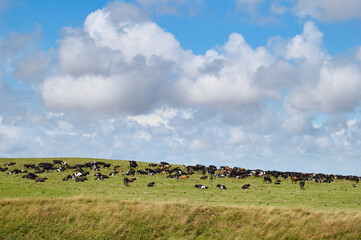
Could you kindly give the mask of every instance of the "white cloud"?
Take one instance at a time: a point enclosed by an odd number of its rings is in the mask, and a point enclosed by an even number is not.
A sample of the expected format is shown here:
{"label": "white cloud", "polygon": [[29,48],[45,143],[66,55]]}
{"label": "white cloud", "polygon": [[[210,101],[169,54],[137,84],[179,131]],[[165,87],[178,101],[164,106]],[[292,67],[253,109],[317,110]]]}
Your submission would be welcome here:
{"label": "white cloud", "polygon": [[44,52],[40,51],[36,51],[16,60],[14,63],[14,67],[13,74],[14,78],[25,81],[28,80],[37,81],[39,82],[43,80],[43,75],[50,63],[49,59]]}
{"label": "white cloud", "polygon": [[293,9],[294,13],[303,18],[307,16],[311,16],[311,17],[322,21],[329,22],[344,20],[355,18],[361,18],[361,2],[357,0],[341,0],[343,1],[337,0],[297,0],[297,2]]}
{"label": "white cloud", "polygon": [[239,129],[235,128],[231,128],[230,131],[230,136],[227,142],[231,144],[243,144],[247,142],[249,140],[247,135],[242,131]]}
{"label": "white cloud", "polygon": [[189,150],[193,152],[197,152],[204,151],[208,149],[208,145],[203,142],[202,141],[198,139],[196,139],[192,140],[189,144]]}
{"label": "white cloud", "polygon": [[350,128],[351,127],[357,123],[357,119],[351,119],[353,120],[348,120],[347,122],[347,126]]}
{"label": "white cloud", "polygon": [[14,139],[18,138],[20,135],[20,128],[17,127],[12,125],[6,124],[3,123],[3,117],[0,117],[0,135],[4,135],[9,138]]}
{"label": "white cloud", "polygon": [[361,89],[361,70],[355,66],[335,66],[329,65],[320,69],[319,76],[319,80],[312,86],[302,86],[294,90],[290,95],[290,101],[295,107],[306,110],[319,110],[325,112],[335,112],[352,111],[359,104],[361,97],[361,92],[357,89]]}
{"label": "white cloud", "polygon": [[287,47],[286,58],[288,59],[305,60],[310,62],[313,64],[318,64],[325,59],[325,55],[320,48],[321,48],[323,42],[322,40],[323,34],[317,28],[314,23],[310,22],[306,22],[304,25],[304,29],[302,34],[296,36],[288,43]]}

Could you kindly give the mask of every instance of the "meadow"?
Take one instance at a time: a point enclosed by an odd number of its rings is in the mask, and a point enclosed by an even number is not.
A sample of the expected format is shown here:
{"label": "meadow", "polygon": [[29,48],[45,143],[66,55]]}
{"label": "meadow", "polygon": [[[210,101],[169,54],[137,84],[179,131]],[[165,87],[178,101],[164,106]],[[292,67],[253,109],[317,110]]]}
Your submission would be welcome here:
{"label": "meadow", "polygon": [[[158,174],[152,176],[136,175],[137,180],[126,187],[123,183],[124,176],[120,174],[101,181],[94,180],[94,172],[90,170],[89,180],[84,182],[61,181],[66,176],[75,170],[67,170],[63,172],[48,171],[39,175],[49,178],[46,182],[40,183],[20,177],[24,174],[8,175],[4,172],[0,172],[0,239],[23,239],[27,238],[44,239],[109,239],[219,239],[223,238],[232,239],[361,239],[361,190],[351,186],[355,183],[347,180],[336,180],[331,183],[306,182],[305,190],[288,179],[282,180],[281,185],[264,183],[261,177],[249,177],[245,179],[221,178],[200,180],[201,173],[197,173],[184,180],[167,178],[166,175]],[[129,161],[79,158],[59,159],[72,164],[83,164],[90,161],[102,161],[120,166],[123,171],[129,170]],[[9,170],[16,168],[23,169],[23,164],[46,162],[52,162],[52,159],[0,159],[0,167],[7,162],[17,162]],[[195,183],[207,185],[209,189],[198,189],[194,187]],[[145,162],[137,162],[140,170],[150,166]],[[101,169],[100,173],[107,174],[112,172],[112,168]],[[227,186],[226,190],[217,189],[216,184],[223,184]],[[242,189],[243,184],[251,184],[250,189]],[[148,182],[155,182],[155,187],[147,187]]]}

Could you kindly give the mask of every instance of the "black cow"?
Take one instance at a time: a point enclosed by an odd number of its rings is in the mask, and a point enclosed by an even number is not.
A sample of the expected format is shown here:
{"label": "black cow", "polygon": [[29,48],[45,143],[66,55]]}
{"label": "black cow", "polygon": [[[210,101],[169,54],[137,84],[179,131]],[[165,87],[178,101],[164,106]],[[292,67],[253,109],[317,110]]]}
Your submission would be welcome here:
{"label": "black cow", "polygon": [[227,189],[225,185],[217,184],[216,188],[217,187],[220,189]]}
{"label": "black cow", "polygon": [[250,188],[250,184],[246,184],[242,186],[242,189],[249,189]]}
{"label": "black cow", "polygon": [[37,182],[44,182],[49,178],[44,177],[46,178],[38,178],[34,181]]}
{"label": "black cow", "polygon": [[148,183],[147,187],[154,187],[155,186],[155,182],[152,182]]}
{"label": "black cow", "polygon": [[136,161],[133,160],[129,160],[130,166],[130,168],[137,168],[138,167],[138,163],[137,165]]}
{"label": "black cow", "polygon": [[6,163],[3,165],[8,166],[16,165],[16,163],[14,162],[8,162],[10,163]]}
{"label": "black cow", "polygon": [[24,175],[21,177],[24,178],[33,180],[37,178],[39,176],[33,173],[28,173],[30,174]]}
{"label": "black cow", "polygon": [[267,182],[272,183],[272,180],[270,176],[264,176],[264,182],[267,183]]}
{"label": "black cow", "polygon": [[302,190],[303,188],[304,190],[305,182],[304,181],[300,181],[299,184]]}
{"label": "black cow", "polygon": [[281,184],[281,180],[277,180],[276,179],[275,184],[280,185]]}
{"label": "black cow", "polygon": [[57,164],[62,165],[63,163],[63,161],[61,160],[53,160],[53,164]]}
{"label": "black cow", "polygon": [[208,189],[208,187],[204,185],[199,184],[195,184],[197,185],[193,186],[199,189]]}
{"label": "black cow", "polygon": [[209,177],[205,176],[201,176],[200,179],[207,179]]}

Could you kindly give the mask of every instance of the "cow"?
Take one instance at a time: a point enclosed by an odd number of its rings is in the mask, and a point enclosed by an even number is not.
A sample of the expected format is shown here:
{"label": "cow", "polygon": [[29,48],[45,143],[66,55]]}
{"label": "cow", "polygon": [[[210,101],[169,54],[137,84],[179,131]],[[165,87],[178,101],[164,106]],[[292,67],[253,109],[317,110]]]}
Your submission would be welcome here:
{"label": "cow", "polygon": [[85,178],[87,177],[82,176],[80,177],[76,177],[75,180],[77,182],[83,182],[89,179]]}
{"label": "cow", "polygon": [[104,163],[103,166],[104,168],[108,168],[108,170],[111,165],[111,164]]}
{"label": "cow", "polygon": [[99,175],[99,177],[98,175],[96,179],[95,177],[95,180],[100,180],[109,179],[109,176],[105,175]]}
{"label": "cow", "polygon": [[246,184],[242,186],[242,189],[249,189],[250,188],[250,184]]}
{"label": "cow", "polygon": [[264,176],[264,182],[267,183],[267,182],[272,183],[272,180],[270,176]]}
{"label": "cow", "polygon": [[63,163],[63,161],[59,160],[53,160],[53,164],[57,164],[62,165]]}
{"label": "cow", "polygon": [[129,181],[130,182],[133,182],[138,179],[134,178],[124,178],[123,182],[124,180],[124,185],[127,186],[128,186]]}
{"label": "cow", "polygon": [[217,187],[220,189],[227,189],[225,185],[217,184],[216,188]]}
{"label": "cow", "polygon": [[299,182],[299,178],[296,176],[292,176],[291,179],[292,183],[297,183],[298,180]]}
{"label": "cow", "polygon": [[357,187],[357,184],[353,184],[353,187]]}
{"label": "cow", "polygon": [[136,161],[132,160],[129,160],[130,168],[137,168],[138,167],[138,163],[137,165]]}
{"label": "cow", "polygon": [[159,165],[154,163],[149,163],[149,167],[157,167]]}
{"label": "cow", "polygon": [[62,181],[68,181],[68,180],[73,178],[71,177],[73,176],[69,175],[68,176],[62,179]]}
{"label": "cow", "polygon": [[155,186],[155,182],[151,182],[147,184],[147,187],[154,187]]}
{"label": "cow", "polygon": [[44,177],[46,178],[39,178],[35,179],[35,182],[44,182],[49,178]]}
{"label": "cow", "polygon": [[201,176],[200,179],[207,179],[209,177],[205,176]]}
{"label": "cow", "polygon": [[199,189],[208,189],[208,187],[204,185],[199,184],[195,184],[197,185],[193,186]]}
{"label": "cow", "polygon": [[8,162],[10,163],[6,163],[3,165],[8,166],[16,165],[16,163],[14,162]]}
{"label": "cow", "polygon": [[[183,175],[181,176],[180,176],[176,179],[188,179],[189,177],[189,175]],[[177,174],[177,176],[178,176],[178,175]]]}
{"label": "cow", "polygon": [[304,181],[300,181],[299,184],[301,189],[304,189],[305,183]]}
{"label": "cow", "polygon": [[281,184],[281,180],[276,180],[275,183],[276,185],[280,185]]}
{"label": "cow", "polygon": [[24,175],[21,177],[24,178],[33,180],[37,178],[39,176],[33,173],[28,173],[30,174]]}

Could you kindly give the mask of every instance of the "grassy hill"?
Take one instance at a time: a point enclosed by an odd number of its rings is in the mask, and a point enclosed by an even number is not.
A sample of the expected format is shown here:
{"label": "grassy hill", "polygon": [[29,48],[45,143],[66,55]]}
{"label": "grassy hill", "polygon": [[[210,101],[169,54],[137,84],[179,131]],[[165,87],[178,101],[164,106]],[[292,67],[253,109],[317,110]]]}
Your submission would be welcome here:
{"label": "grassy hill", "polygon": [[[292,184],[290,180],[282,180],[281,185],[265,184],[262,178],[250,177],[245,179],[223,178],[200,180],[201,174],[194,174],[188,179],[182,180],[170,179],[160,174],[149,176],[136,175],[137,180],[126,187],[123,183],[124,176],[120,174],[101,181],[94,180],[94,172],[90,170],[89,180],[84,182],[62,181],[62,178],[75,171],[69,170],[63,172],[50,171],[38,175],[49,178],[46,182],[42,183],[22,178],[23,174],[11,175],[0,172],[0,239],[29,238],[42,239],[111,239],[210,239],[247,239],[361,239],[361,190],[352,186],[352,182],[344,180],[336,180],[331,183],[321,183],[307,182],[304,191],[296,184]],[[18,163],[8,169],[22,168],[23,164],[49,162],[54,159],[0,159],[0,167],[11,161]],[[129,161],[109,160],[100,160],[118,166],[126,172],[129,168]],[[82,163],[100,159],[82,159],[68,158],[63,160],[71,164]],[[206,184],[210,189],[195,189],[194,184]],[[148,167],[148,163],[138,162],[140,170]],[[100,172],[108,175],[113,169],[102,168]],[[217,184],[227,185],[227,191],[216,188]],[[240,187],[247,183],[251,184],[250,189],[245,190]],[[155,187],[151,188],[146,187],[149,182],[155,182]]]}

